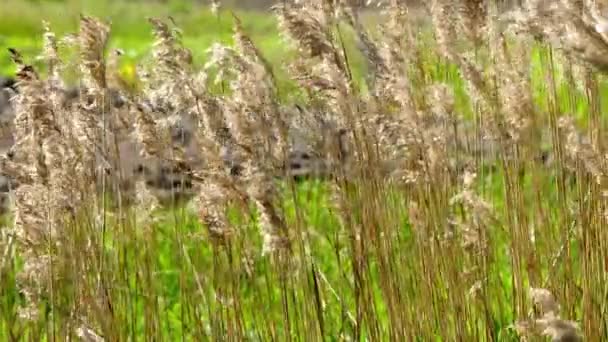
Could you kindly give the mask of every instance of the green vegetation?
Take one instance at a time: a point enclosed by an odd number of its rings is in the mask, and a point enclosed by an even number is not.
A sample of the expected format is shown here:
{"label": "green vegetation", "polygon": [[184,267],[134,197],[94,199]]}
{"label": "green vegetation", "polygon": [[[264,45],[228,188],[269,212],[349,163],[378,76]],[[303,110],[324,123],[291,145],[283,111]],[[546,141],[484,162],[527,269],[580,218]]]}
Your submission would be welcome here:
{"label": "green vegetation", "polygon": [[[167,4],[158,2],[142,2],[79,0],[56,1],[48,0],[39,1],[5,0],[0,13],[0,74],[5,74],[15,69],[7,52],[7,47],[18,47],[23,54],[31,58],[41,53],[42,22],[47,21],[52,29],[59,37],[77,31],[80,13],[102,18],[112,23],[112,35],[109,48],[120,48],[125,52],[127,65],[132,65],[149,54],[153,38],[146,18],[151,17],[167,18],[171,16],[184,32],[183,42],[191,50],[196,63],[204,62],[205,52],[214,42],[230,43],[232,34],[232,14],[224,10],[219,18],[213,15],[208,7],[188,1],[172,1]],[[268,53],[278,64],[283,57],[284,46],[279,39],[274,18],[267,12],[233,10],[241,19],[245,28],[259,47]]]}
{"label": "green vegetation", "polygon": [[[475,42],[461,26],[457,42],[435,40],[446,32],[454,13],[435,14],[435,23],[414,34],[393,23],[398,38],[372,30],[377,49],[394,54],[366,58],[360,44],[363,30],[347,20],[329,27],[283,28],[300,46],[300,52],[283,42],[275,19],[270,13],[234,11],[244,25],[236,34],[248,35],[273,68],[266,70],[258,55],[235,37],[234,19],[226,9],[216,16],[205,7],[179,1],[146,4],[118,1],[30,2],[9,0],[0,13],[0,72],[13,73],[6,47],[17,47],[30,62],[40,53],[43,18],[59,36],[78,31],[80,12],[112,21],[110,46],[127,52],[120,72],[128,78],[137,62],[151,68],[162,82],[181,84],[180,101],[191,107],[218,103],[220,113],[242,125],[232,125],[252,170],[250,178],[233,179],[212,168],[202,170],[223,193],[201,192],[200,202],[168,208],[126,207],[113,212],[85,197],[70,216],[53,206],[40,208],[39,225],[55,226],[55,211],[63,213],[59,242],[43,242],[31,248],[38,255],[52,255],[51,276],[38,280],[18,278],[38,274],[24,267],[30,252],[22,237],[2,233],[0,243],[0,340],[63,340],[85,325],[109,340],[290,340],[517,341],[520,335],[550,335],[558,342],[574,331],[570,319],[590,341],[608,339],[608,250],[605,143],[607,89],[602,75],[582,62],[601,63],[576,49],[563,56],[548,37],[533,42],[508,35]],[[267,128],[244,119],[254,108],[271,117],[265,125],[280,123],[277,103],[291,106],[295,101],[309,112],[334,112],[353,132],[355,159],[351,169],[327,180],[268,182],[264,162],[277,161],[255,149],[263,143],[281,144],[265,136]],[[235,46],[235,52],[215,67],[227,74],[222,91],[214,88],[212,77],[199,84],[195,75],[209,59],[206,51],[216,42]],[[146,16],[166,19],[169,13],[184,35],[173,36],[145,20]],[[142,135],[142,121],[160,128],[160,119],[140,110],[129,112]],[[180,42],[193,53],[194,65],[179,61]],[[204,153],[213,154],[214,130],[198,127],[208,140]],[[41,309],[32,320],[18,318],[33,301]],[[290,247],[276,246],[266,253],[269,238],[287,238]],[[32,292],[32,283],[45,289],[39,294],[19,293],[21,286]],[[170,51],[174,55],[152,58],[152,50]],[[272,74],[278,78],[278,89],[267,90]],[[413,20],[391,13],[411,29]],[[84,154],[69,137],[60,136],[72,148]],[[381,14],[372,14],[363,21],[376,24]],[[189,93],[184,85],[196,84],[200,93]],[[209,118],[215,114],[197,108],[199,117]],[[487,154],[478,146],[488,144],[497,151]],[[42,181],[43,190],[61,191]],[[38,60],[33,66],[43,70],[47,63]],[[385,161],[398,163],[386,173]],[[6,226],[27,226],[7,219]],[[465,148],[457,146],[462,138],[471,144]],[[499,136],[489,144],[481,136]],[[160,43],[163,33],[175,39]],[[393,128],[405,141],[391,135]],[[376,84],[365,77],[376,75]],[[142,92],[142,98],[157,96]],[[310,42],[307,33],[319,40]]]}

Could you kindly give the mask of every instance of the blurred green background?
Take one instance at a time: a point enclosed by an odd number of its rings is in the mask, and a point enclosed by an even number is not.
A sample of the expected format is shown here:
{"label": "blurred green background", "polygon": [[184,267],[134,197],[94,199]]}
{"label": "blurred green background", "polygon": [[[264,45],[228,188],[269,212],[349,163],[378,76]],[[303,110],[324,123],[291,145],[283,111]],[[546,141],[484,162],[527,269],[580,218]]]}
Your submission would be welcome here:
{"label": "blurred green background", "polygon": [[42,20],[48,21],[53,31],[60,37],[66,34],[76,32],[80,13],[99,17],[112,24],[110,48],[121,48],[125,53],[123,67],[125,72],[150,51],[152,39],[151,31],[146,17],[173,18],[184,34],[184,44],[192,50],[196,63],[200,63],[204,60],[205,50],[214,42],[230,43],[232,31],[232,11],[241,18],[246,31],[258,46],[276,62],[282,55],[276,51],[282,49],[281,42],[277,34],[274,17],[270,13],[271,1],[224,1],[219,17],[214,16],[211,12],[207,1],[170,0],[160,1],[150,1],[110,0],[104,1],[84,0],[2,0],[0,4],[0,74],[4,75],[12,73],[14,69],[7,52],[8,47],[18,48],[32,62],[40,52],[43,27]]}

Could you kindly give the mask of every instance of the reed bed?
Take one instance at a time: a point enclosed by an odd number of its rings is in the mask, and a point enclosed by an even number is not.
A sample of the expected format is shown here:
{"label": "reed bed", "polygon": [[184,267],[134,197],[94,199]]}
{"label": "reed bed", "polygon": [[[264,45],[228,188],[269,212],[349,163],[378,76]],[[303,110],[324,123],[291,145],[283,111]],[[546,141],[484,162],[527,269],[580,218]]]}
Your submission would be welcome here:
{"label": "reed bed", "polygon": [[[604,73],[608,70],[608,37],[605,10],[598,2],[529,0],[518,6],[476,0],[433,0],[415,11],[397,1],[378,4],[379,25],[369,25],[355,1],[281,1],[272,10],[291,57],[284,65],[272,65],[235,16],[232,45],[213,44],[199,68],[181,41],[181,32],[169,18],[148,19],[155,41],[134,80],[125,80],[117,71],[121,51],[106,51],[112,28],[98,18],[82,15],[79,32],[59,38],[46,25],[42,57],[46,68],[38,70],[15,49],[10,52],[18,70],[11,101],[15,114],[9,126],[15,144],[0,161],[2,173],[11,179],[12,210],[0,233],[0,340],[80,340],[349,341],[510,341],[549,338],[555,341],[608,340],[608,220],[605,99]],[[63,75],[79,75],[79,94],[67,102]],[[354,70],[353,60],[364,61],[364,71]],[[214,0],[213,11],[225,11]],[[292,84],[287,95],[281,84]]]}

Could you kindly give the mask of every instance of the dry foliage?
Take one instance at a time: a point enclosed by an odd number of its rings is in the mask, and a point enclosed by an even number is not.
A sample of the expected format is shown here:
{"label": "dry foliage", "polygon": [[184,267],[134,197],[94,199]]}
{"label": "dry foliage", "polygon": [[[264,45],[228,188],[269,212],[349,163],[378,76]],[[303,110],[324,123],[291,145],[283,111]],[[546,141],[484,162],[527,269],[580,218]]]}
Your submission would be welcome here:
{"label": "dry foliage", "polygon": [[[285,68],[306,97],[306,103],[288,104],[279,101],[275,66],[270,64],[234,17],[234,46],[212,45],[203,68],[195,68],[190,51],[182,43],[180,30],[162,19],[149,19],[155,39],[150,62],[138,74],[141,90],[128,89],[115,70],[121,51],[106,52],[111,27],[97,19],[82,16],[78,36],[58,41],[47,25],[44,37],[44,59],[49,66],[45,78],[14,49],[11,54],[18,68],[12,131],[14,146],[1,160],[2,172],[11,179],[14,221],[10,231],[3,229],[0,241],[2,264],[16,252],[25,262],[17,278],[26,304],[19,313],[24,320],[40,320],[39,306],[46,300],[54,304],[57,287],[72,282],[72,300],[58,312],[65,336],[75,335],[86,341],[121,340],[128,338],[116,326],[125,322],[113,309],[112,278],[98,232],[113,229],[127,238],[153,229],[155,209],[182,199],[190,200],[205,231],[193,237],[212,247],[217,260],[230,260],[211,285],[205,270],[197,269],[186,249],[180,250],[187,270],[194,275],[192,297],[222,311],[223,326],[194,332],[195,336],[244,338],[246,331],[240,300],[231,289],[252,274],[249,257],[237,268],[231,253],[255,253],[247,243],[248,224],[256,226],[263,242],[259,254],[268,259],[282,298],[282,333],[270,322],[264,337],[281,339],[295,332],[317,341],[335,329],[323,322],[330,302],[341,308],[342,340],[404,340],[441,336],[446,340],[495,340],[500,333],[494,323],[508,311],[521,338],[535,334],[550,336],[554,341],[599,340],[607,338],[605,285],[608,252],[605,143],[600,115],[600,74],[608,69],[608,39],[603,9],[591,1],[525,1],[523,7],[504,14],[492,2],[434,0],[428,2],[434,38],[429,42],[404,5],[392,0],[382,8],[383,23],[376,31],[365,26],[357,3],[346,1],[284,1],[272,8],[282,34],[298,54]],[[308,228],[299,207],[293,223],[283,204],[285,182],[297,198],[295,178],[305,174],[325,176],[338,226],[333,247],[342,259],[347,286],[336,291],[319,270],[312,248],[316,230]],[[556,76],[563,65],[571,65],[569,91],[584,90],[581,100],[588,107],[587,135],[581,131],[559,102]],[[78,95],[70,99],[60,77],[65,66],[57,51],[63,44],[79,50],[81,85]],[[357,83],[345,43],[346,28],[351,31],[366,65],[365,87]],[[531,45],[538,47],[545,81],[544,107],[534,97]],[[457,101],[456,86],[435,74],[429,62],[456,68],[469,102]],[[479,189],[492,176],[502,185],[494,194]],[[160,317],[147,317],[149,338],[153,338]],[[411,243],[403,243],[403,219],[412,230]],[[242,223],[229,218],[230,207],[245,213]],[[545,286],[553,288],[564,308],[559,304]],[[552,184],[543,187],[549,174],[556,176]],[[543,201],[542,195],[558,197],[553,202]],[[219,1],[212,1],[215,14],[220,10]],[[352,292],[346,304],[342,292]]]}

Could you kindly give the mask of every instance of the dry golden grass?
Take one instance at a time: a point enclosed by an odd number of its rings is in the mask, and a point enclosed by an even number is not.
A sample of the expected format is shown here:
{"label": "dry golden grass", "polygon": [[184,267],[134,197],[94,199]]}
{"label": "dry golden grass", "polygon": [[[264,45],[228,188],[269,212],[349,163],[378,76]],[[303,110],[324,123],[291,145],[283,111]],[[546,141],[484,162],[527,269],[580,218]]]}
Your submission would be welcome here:
{"label": "dry golden grass", "polygon": [[[0,233],[0,287],[6,295],[0,326],[9,340],[64,339],[75,335],[86,341],[181,338],[199,340],[508,340],[550,337],[555,341],[604,340],[608,337],[608,248],[605,141],[602,94],[608,44],[604,9],[586,1],[532,1],[505,13],[494,2],[432,0],[426,9],[433,23],[430,33],[396,0],[383,7],[378,29],[364,25],[359,10],[342,1],[285,1],[273,7],[281,33],[297,53],[286,65],[271,65],[235,18],[233,46],[213,45],[203,69],[194,67],[192,53],[181,44],[181,32],[169,20],[149,19],[155,39],[151,59],[140,71],[134,90],[115,71],[120,52],[106,52],[111,27],[98,19],[82,15],[79,33],[58,40],[47,27],[43,57],[49,67],[44,77],[14,49],[11,54],[18,68],[12,127],[14,146],[1,160],[2,172],[15,181],[13,222]],[[76,65],[82,82],[78,99],[66,102],[61,74]],[[290,176],[306,163],[326,176],[310,190]],[[302,93],[291,101],[281,101],[277,70],[283,68]],[[366,80],[353,78],[351,38],[366,63]],[[78,63],[61,60],[59,49],[78,50]],[[189,206],[158,210],[180,198],[189,200]],[[140,151],[142,167],[138,159],[124,149]]]}

